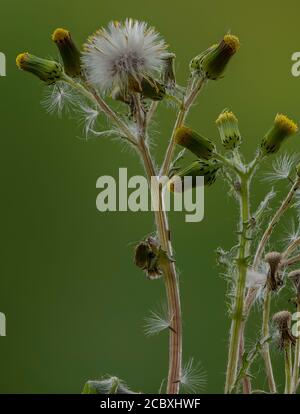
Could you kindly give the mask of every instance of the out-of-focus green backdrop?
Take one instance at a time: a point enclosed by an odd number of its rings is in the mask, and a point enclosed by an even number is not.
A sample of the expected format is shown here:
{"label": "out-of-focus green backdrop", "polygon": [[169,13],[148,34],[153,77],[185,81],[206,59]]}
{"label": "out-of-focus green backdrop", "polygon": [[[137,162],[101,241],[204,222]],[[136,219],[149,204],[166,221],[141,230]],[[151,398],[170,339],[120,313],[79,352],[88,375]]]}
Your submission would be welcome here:
{"label": "out-of-focus green backdrop", "polygon": [[[56,50],[49,37],[56,27],[68,28],[77,42],[82,44],[92,32],[112,19],[122,20],[126,17],[143,19],[156,26],[176,53],[178,82],[183,85],[188,75],[188,64],[191,58],[216,41],[229,30],[241,38],[241,49],[228,68],[224,79],[209,84],[190,114],[189,124],[218,141],[214,120],[223,108],[229,107],[238,115],[244,138],[243,148],[248,158],[252,155],[260,138],[269,126],[278,110],[300,121],[299,97],[300,80],[291,76],[291,54],[300,49],[299,24],[299,4],[297,0],[284,2],[272,1],[265,2],[168,0],[136,1],[54,0],[47,4],[37,0],[17,1],[1,0],[0,50],[7,56],[7,78],[0,78],[0,108],[2,200],[1,205],[1,257],[0,310],[7,316],[7,337],[0,337],[0,393],[79,393],[85,381],[107,373],[120,376],[135,390],[156,393],[167,372],[167,332],[150,339],[143,335],[143,319],[164,300],[163,281],[148,282],[131,261],[134,243],[153,230],[152,213],[99,213],[95,207],[97,178],[104,174],[117,176],[119,167],[128,167],[130,175],[142,172],[140,163],[131,151],[124,151],[121,145],[108,139],[82,140],[83,132],[74,119],[59,119],[46,113],[40,104],[43,94],[43,86],[36,78],[15,69],[15,57],[19,52],[28,51],[41,56],[56,56]],[[222,392],[226,363],[229,322],[226,314],[225,283],[220,276],[215,259],[215,249],[219,246],[230,248],[236,240],[235,227],[237,212],[235,204],[228,196],[226,185],[219,181],[205,192],[205,220],[198,224],[185,223],[183,214],[171,214],[171,223],[180,277],[184,323],[184,360],[194,357],[195,361],[200,361],[208,375],[207,393]],[[154,151],[160,160],[170,134],[175,115],[174,110],[163,106],[156,119]],[[249,346],[259,337],[260,315],[258,310],[251,320]],[[258,203],[269,184],[259,182],[252,193],[254,206]],[[283,383],[281,357],[274,355],[279,383]],[[261,361],[257,361],[258,386],[263,387],[265,382]],[[290,150],[300,151],[300,138],[296,137],[285,146]],[[287,294],[276,305],[290,308]],[[279,228],[282,233],[291,225],[286,221]]]}

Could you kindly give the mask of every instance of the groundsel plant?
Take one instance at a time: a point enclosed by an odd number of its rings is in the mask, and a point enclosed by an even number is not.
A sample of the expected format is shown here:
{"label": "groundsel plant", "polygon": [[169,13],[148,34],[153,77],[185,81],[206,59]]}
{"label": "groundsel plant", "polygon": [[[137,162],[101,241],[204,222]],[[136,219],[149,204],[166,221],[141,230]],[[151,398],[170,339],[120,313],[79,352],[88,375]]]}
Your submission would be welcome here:
{"label": "groundsel plant", "polygon": [[[169,365],[165,393],[176,394],[182,390],[201,391],[206,377],[191,358],[186,365],[182,365],[182,323],[178,275],[173,252],[168,219],[163,202],[163,191],[177,191],[173,181],[175,174],[184,182],[185,176],[192,176],[192,186],[197,186],[199,176],[204,176],[204,185],[212,185],[219,174],[227,182],[240,207],[240,217],[238,225],[238,244],[228,252],[218,249],[218,261],[227,268],[225,272],[229,283],[229,294],[231,325],[225,392],[252,392],[250,370],[252,363],[259,355],[263,356],[271,393],[277,392],[269,351],[269,343],[272,339],[270,332],[270,300],[282,290],[288,278],[283,277],[288,271],[290,266],[296,266],[300,258],[298,251],[300,241],[298,237],[290,241],[283,252],[266,251],[271,234],[282,216],[294,203],[295,194],[300,186],[300,168],[295,169],[294,160],[286,157],[276,164],[275,172],[268,177],[274,179],[276,174],[285,179],[290,187],[287,195],[264,229],[261,223],[265,223],[266,210],[270,218],[269,204],[275,196],[274,190],[269,192],[253,214],[250,205],[250,184],[260,164],[267,158],[278,151],[285,140],[297,131],[296,124],[284,115],[277,114],[271,128],[262,139],[252,162],[245,163],[240,151],[242,141],[237,118],[230,110],[224,110],[216,120],[224,153],[218,151],[215,143],[187,125],[187,115],[203,88],[210,81],[221,80],[228,63],[238,50],[240,45],[238,37],[226,33],[221,40],[192,59],[189,66],[189,75],[185,87],[179,87],[176,82],[174,66],[175,54],[168,50],[167,44],[154,28],[144,22],[128,19],[123,23],[115,21],[91,35],[80,51],[76,45],[69,31],[61,28],[55,30],[51,37],[59,52],[59,58],[55,60],[43,59],[27,52],[18,55],[16,61],[18,68],[36,75],[46,86],[46,96],[44,103],[49,111],[61,114],[65,107],[83,121],[85,137],[96,136],[117,137],[132,148],[141,160],[149,183],[156,198],[159,208],[154,213],[156,231],[138,243],[134,251],[134,262],[145,274],[149,280],[162,279],[165,286],[167,308],[160,313],[154,311],[147,320],[145,330],[148,336],[165,330],[169,330]],[[149,146],[151,124],[156,111],[163,102],[172,103],[170,110],[176,107],[177,115],[166,149],[162,165],[158,167]],[[280,337],[279,347],[284,353],[286,369],[286,392],[295,392],[299,383],[299,341],[290,333],[290,317],[286,315],[284,324],[279,317],[273,319]],[[245,349],[244,340],[247,317],[258,296],[262,297],[262,333],[256,345],[249,350]],[[128,387],[116,377],[105,377],[98,380],[86,382],[83,393],[131,393]],[[294,269],[289,278],[297,294],[296,305],[300,308],[299,273]],[[185,162],[185,152],[191,152],[195,158],[191,165]],[[163,176],[170,177],[167,185],[162,186],[159,179]],[[108,124],[108,130],[99,127]]]}

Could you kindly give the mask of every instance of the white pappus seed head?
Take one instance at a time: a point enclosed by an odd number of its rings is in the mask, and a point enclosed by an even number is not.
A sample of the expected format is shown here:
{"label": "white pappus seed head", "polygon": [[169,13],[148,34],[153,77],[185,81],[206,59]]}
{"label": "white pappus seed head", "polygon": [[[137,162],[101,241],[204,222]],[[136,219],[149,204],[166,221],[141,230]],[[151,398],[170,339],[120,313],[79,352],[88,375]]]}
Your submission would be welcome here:
{"label": "white pappus seed head", "polygon": [[125,23],[115,22],[111,22],[107,28],[102,28],[89,38],[85,46],[82,59],[84,68],[88,78],[91,83],[98,87],[104,92],[115,86],[123,88],[127,88],[129,80],[133,79],[139,82],[144,77],[152,76],[163,68],[167,45],[153,27],[149,27],[147,23],[131,19],[126,19]]}

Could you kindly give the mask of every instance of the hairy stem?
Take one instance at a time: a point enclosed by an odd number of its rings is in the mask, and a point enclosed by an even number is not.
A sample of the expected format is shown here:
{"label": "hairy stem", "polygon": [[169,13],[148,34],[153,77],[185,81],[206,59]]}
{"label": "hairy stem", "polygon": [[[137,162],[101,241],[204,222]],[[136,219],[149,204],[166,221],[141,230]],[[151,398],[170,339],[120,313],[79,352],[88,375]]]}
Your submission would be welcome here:
{"label": "hairy stem", "polygon": [[275,227],[284,213],[289,207],[296,191],[297,191],[300,185],[300,178],[297,179],[292,186],[289,192],[278,209],[269,223],[263,235],[257,248],[256,253],[254,259],[253,266],[254,270],[256,270],[260,262],[266,245]]}
{"label": "hairy stem", "polygon": [[201,78],[196,81],[196,82],[188,96],[185,98],[179,111],[177,117],[173,130],[172,134],[165,156],[160,172],[160,176],[167,176],[169,172],[170,167],[173,157],[176,145],[175,141],[175,137],[176,131],[179,127],[183,125],[184,122],[190,108],[194,102],[206,80]]}
{"label": "hairy stem", "polygon": [[248,236],[247,227],[250,217],[249,194],[249,177],[246,175],[241,175],[241,188],[239,193],[240,211],[239,242],[238,254],[236,259],[238,271],[236,285],[236,289],[230,334],[230,338],[225,389],[225,393],[231,393],[236,380],[239,358],[239,346],[242,323],[243,323],[244,300],[246,283],[247,266],[248,246]]}
{"label": "hairy stem", "polygon": [[[299,384],[299,376],[300,356],[300,338],[299,331],[297,331],[296,341],[294,355],[293,375],[292,382],[292,392],[295,393],[297,392],[297,388]],[[300,299],[298,296],[297,303],[297,313],[299,319],[300,313]],[[298,323],[298,318],[297,321]]]}
{"label": "hairy stem", "polygon": [[[263,357],[265,365],[265,369],[267,377],[270,393],[277,393],[276,385],[273,372],[272,364],[270,354],[269,343],[267,342],[264,346],[262,352]],[[269,337],[270,334],[269,329],[270,310],[271,298],[271,291],[266,286],[263,303],[263,310],[262,333],[262,338]]]}
{"label": "hairy stem", "polygon": [[[163,265],[164,279],[168,304],[169,315],[172,322],[172,329],[170,329],[169,338],[169,367],[167,387],[167,394],[178,394],[180,386],[182,357],[182,329],[181,310],[179,290],[179,285],[175,265],[173,261],[166,261]],[[159,239],[162,249],[166,252],[169,257],[172,257],[172,248],[170,238],[170,234],[167,217],[163,207],[160,190],[152,160],[147,146],[144,140],[141,140],[139,144],[140,151],[144,164],[147,175],[149,180],[154,178],[157,185],[154,185],[155,197],[160,200],[159,204],[160,208],[155,213],[155,220]]]}
{"label": "hairy stem", "polygon": [[[295,193],[300,186],[300,178],[297,178],[290,189],[287,195],[275,213],[268,225],[263,235],[257,248],[254,260],[252,266],[254,270],[257,270],[263,254],[266,245],[274,229],[285,212],[290,206],[293,199]],[[246,296],[245,303],[245,313],[244,315],[245,319],[242,324],[241,332],[240,347],[242,350],[244,347],[244,335],[247,319],[254,303],[258,290],[259,289],[255,287],[253,287],[248,289]],[[295,262],[299,261],[297,257]],[[250,381],[248,378],[246,381]],[[300,254],[299,259],[300,261]]]}

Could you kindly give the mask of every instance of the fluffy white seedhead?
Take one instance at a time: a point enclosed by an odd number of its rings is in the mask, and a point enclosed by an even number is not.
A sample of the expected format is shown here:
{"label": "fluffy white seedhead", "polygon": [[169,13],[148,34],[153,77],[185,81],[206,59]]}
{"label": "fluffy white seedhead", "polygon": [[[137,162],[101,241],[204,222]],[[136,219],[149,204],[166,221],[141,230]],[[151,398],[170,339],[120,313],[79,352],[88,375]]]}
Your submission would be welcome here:
{"label": "fluffy white seedhead", "polygon": [[122,88],[127,88],[129,80],[132,78],[139,81],[144,77],[153,75],[162,69],[167,46],[153,27],[149,27],[146,22],[140,22],[136,20],[128,19],[124,23],[116,22],[111,22],[107,28],[102,28],[90,37],[85,47],[82,60],[85,71],[90,82],[101,89],[104,92],[117,85]]}
{"label": "fluffy white seedhead", "polygon": [[183,366],[180,381],[181,386],[187,391],[193,393],[197,393],[205,388],[207,381],[207,374],[201,366],[201,364],[194,364],[194,359],[192,358]]}
{"label": "fluffy white seedhead", "polygon": [[[291,223],[290,228],[285,231],[285,236],[283,239],[283,241],[287,246],[292,243],[296,241],[300,236],[300,224],[295,222],[294,219]],[[296,199],[295,207],[297,208],[298,207],[297,202],[298,202],[297,198],[299,197],[295,197]]]}
{"label": "fluffy white seedhead", "polygon": [[72,107],[74,107],[80,103],[80,97],[76,93],[72,87],[65,83],[59,82],[51,86],[47,86],[44,99],[43,98],[42,104],[46,109],[50,113],[55,113],[60,116],[64,109],[67,113]]}
{"label": "fluffy white seedhead", "polygon": [[295,155],[297,154],[293,154],[283,153],[285,154],[281,155],[274,160],[272,164],[272,171],[265,173],[264,180],[266,181],[275,182],[279,180],[287,179],[293,171],[295,167],[295,166],[299,160],[299,156]]}
{"label": "fluffy white seedhead", "polygon": [[157,311],[151,311],[150,315],[145,319],[145,323],[144,330],[146,336],[152,336],[172,327],[172,320],[173,318],[169,316],[169,314],[168,309],[166,305],[162,305]]}
{"label": "fluffy white seedhead", "polygon": [[267,278],[267,274],[264,272],[256,271],[252,269],[248,269],[247,273],[246,284],[247,282],[247,287],[252,288],[257,288],[264,287],[264,286],[266,283]]}

